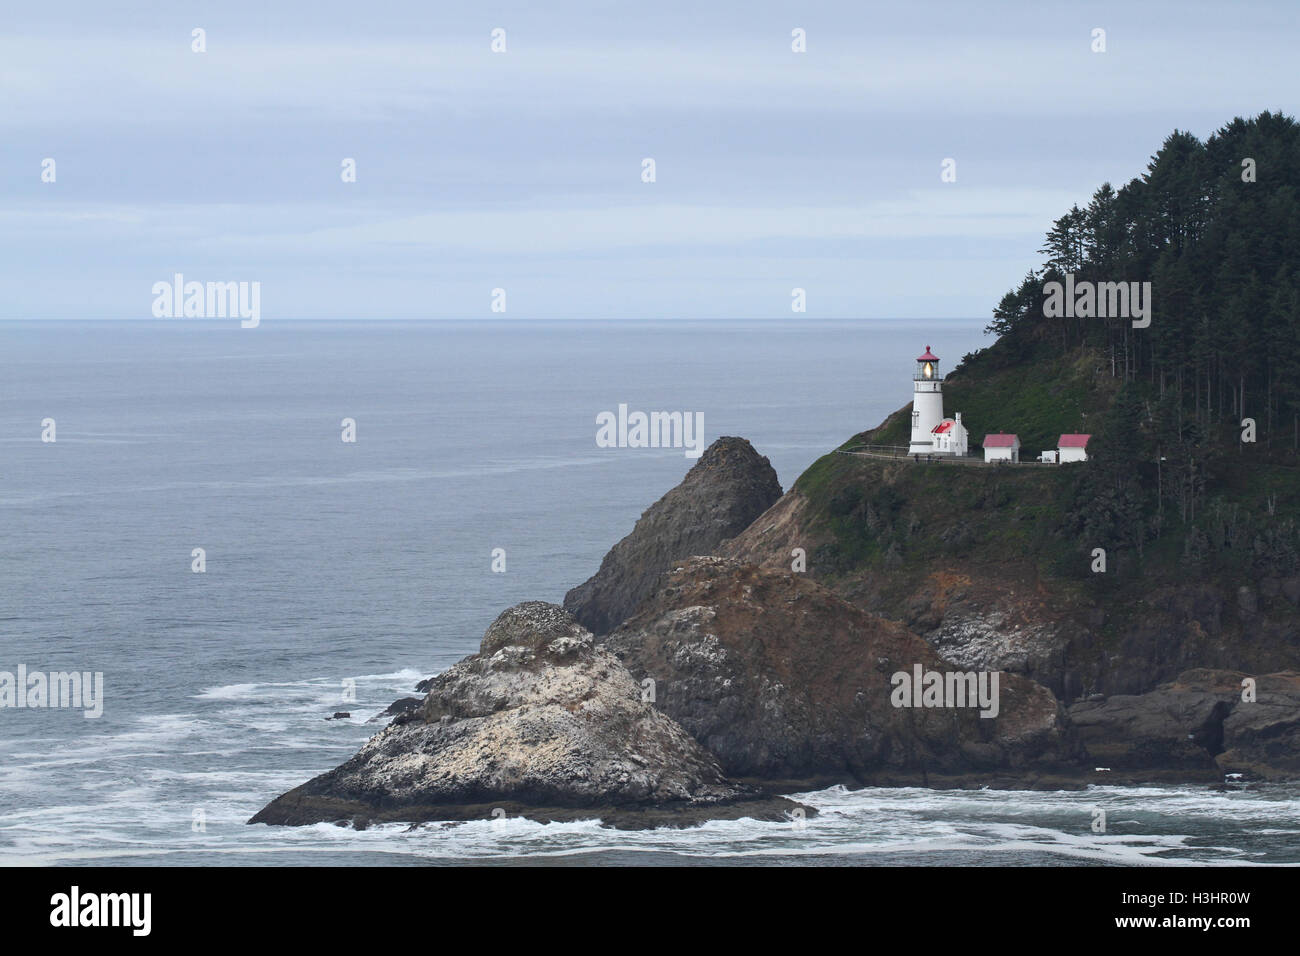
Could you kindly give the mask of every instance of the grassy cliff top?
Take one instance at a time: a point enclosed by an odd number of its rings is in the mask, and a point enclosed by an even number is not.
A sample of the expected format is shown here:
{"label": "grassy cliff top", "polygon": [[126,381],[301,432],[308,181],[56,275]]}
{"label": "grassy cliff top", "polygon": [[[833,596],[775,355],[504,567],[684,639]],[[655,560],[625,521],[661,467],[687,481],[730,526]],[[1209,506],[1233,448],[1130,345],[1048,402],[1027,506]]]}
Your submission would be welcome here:
{"label": "grassy cliff top", "polygon": [[[960,367],[946,377],[943,384],[945,414],[962,413],[974,453],[986,434],[1002,432],[1014,433],[1020,436],[1023,457],[1036,457],[1039,451],[1056,448],[1060,434],[1089,431],[1100,427],[1102,414],[1109,408],[1120,385],[1110,374],[1106,358],[1092,349],[1080,348],[1063,361],[1049,355],[1023,362],[1001,361],[995,346],[965,358]],[[907,445],[910,439],[910,405],[890,416],[864,440],[880,444]]]}

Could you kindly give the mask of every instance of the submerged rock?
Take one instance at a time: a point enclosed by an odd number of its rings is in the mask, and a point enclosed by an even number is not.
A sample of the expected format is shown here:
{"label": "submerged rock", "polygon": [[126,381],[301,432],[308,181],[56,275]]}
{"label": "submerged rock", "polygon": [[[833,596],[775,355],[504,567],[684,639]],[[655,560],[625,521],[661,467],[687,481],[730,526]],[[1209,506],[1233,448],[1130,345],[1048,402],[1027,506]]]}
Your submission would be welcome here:
{"label": "submerged rock", "polygon": [[362,818],[375,822],[471,819],[518,815],[543,820],[595,818],[620,826],[687,824],[718,816],[780,819],[799,805],[728,782],[715,759],[675,722],[642,698],[641,686],[611,653],[594,645],[592,635],[559,606],[530,601],[505,611],[487,630],[479,650],[434,678],[421,708],[399,716],[347,762],[275,799],[249,822],[302,824]]}
{"label": "submerged rock", "polygon": [[563,605],[586,627],[600,636],[608,633],[633,613],[639,603],[655,588],[659,575],[671,567],[672,562],[698,554],[711,554],[721,542],[739,533],[782,496],[779,481],[767,458],[759,455],[744,438],[724,437],[714,441],[679,484],[646,510],[631,532],[608,552],[595,576],[567,593]]}

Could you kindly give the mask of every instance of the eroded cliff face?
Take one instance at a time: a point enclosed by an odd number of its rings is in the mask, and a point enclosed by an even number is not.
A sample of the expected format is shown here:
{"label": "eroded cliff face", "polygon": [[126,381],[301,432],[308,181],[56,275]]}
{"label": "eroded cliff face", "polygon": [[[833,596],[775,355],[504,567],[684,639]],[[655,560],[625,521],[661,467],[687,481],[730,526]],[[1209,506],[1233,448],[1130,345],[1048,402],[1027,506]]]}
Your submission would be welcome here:
{"label": "eroded cliff face", "polygon": [[[1248,587],[1189,572],[1181,582],[1153,581],[1100,599],[1074,581],[1043,576],[1024,555],[1009,552],[996,562],[968,559],[960,546],[919,561],[878,562],[849,567],[833,558],[838,546],[826,517],[796,486],[744,531],[718,548],[721,554],[768,568],[790,570],[793,549],[805,549],[808,575],[860,608],[900,622],[924,637],[943,658],[962,668],[997,668],[1024,675],[1050,688],[1066,705],[1093,695],[1142,694],[1194,668],[1235,669],[1258,675],[1300,668],[1300,577],[1267,577]],[[865,469],[860,478],[865,486],[889,480],[883,469]],[[934,520],[949,521],[959,536],[961,521],[942,515]],[[916,512],[925,512],[924,502],[913,502]]]}
{"label": "eroded cliff face", "polygon": [[490,819],[495,810],[542,820],[598,818],[618,826],[680,825],[722,816],[778,818],[798,805],[728,782],[715,759],[672,719],[643,699],[640,685],[611,653],[594,645],[592,635],[560,607],[532,601],[505,611],[487,630],[479,651],[432,679],[421,708],[399,716],[346,763],[273,800],[249,822],[301,824],[347,820],[420,822],[427,820]]}
{"label": "eroded cliff face", "polygon": [[[1300,776],[1300,701],[1293,672],[1300,670],[1300,577],[1277,575],[1246,583],[1222,579],[1189,564],[1181,576],[1145,579],[1133,573],[1110,589],[1087,586],[1096,582],[1045,573],[1027,548],[982,546],[971,531],[1018,540],[1013,531],[1038,505],[1030,472],[999,488],[996,477],[969,479],[963,471],[910,471],[907,463],[861,461],[842,456],[823,463],[810,489],[803,479],[746,530],[720,547],[720,553],[776,571],[788,571],[796,548],[806,553],[806,573],[857,607],[897,622],[920,634],[938,655],[960,669],[998,669],[1029,678],[1050,689],[1068,711],[1091,763],[1110,767],[1108,779],[1216,779],[1225,771],[1272,779]],[[1258,682],[1258,700],[1243,702],[1241,681],[1249,676]]]}
{"label": "eroded cliff face", "polygon": [[609,632],[632,614],[638,604],[654,589],[659,575],[677,560],[691,555],[712,553],[722,541],[742,531],[780,497],[781,489],[776,475],[767,458],[759,455],[745,438],[723,437],[712,443],[679,484],[646,510],[631,532],[608,552],[594,576],[567,593],[563,605],[585,626],[600,636]]}
{"label": "eroded cliff face", "polygon": [[1064,713],[1050,690],[1016,674],[1000,674],[996,717],[981,717],[979,707],[896,707],[891,699],[893,673],[953,669],[931,646],[900,624],[869,614],[801,575],[722,558],[695,556],[664,576],[661,586],[606,642],[637,678],[655,680],[656,704],[718,757],[726,773],[742,777],[846,783],[983,773],[1044,771],[1069,766],[1082,758]]}
{"label": "eroded cliff face", "polygon": [[836,545],[824,519],[798,489],[792,489],[742,533],[722,545],[719,553],[774,570],[790,570],[794,549],[802,549],[806,557],[806,574],[861,609],[902,623],[926,639],[939,655],[962,669],[997,669],[1023,675],[1043,684],[1067,702],[1082,693],[1094,692],[1098,676],[1095,669],[1088,669],[1078,647],[1087,642],[1086,620],[1098,621],[1096,610],[1084,608],[1084,627],[1026,571],[1010,562],[996,569],[975,567],[955,556],[931,562],[924,568],[859,568],[848,571],[820,559]]}

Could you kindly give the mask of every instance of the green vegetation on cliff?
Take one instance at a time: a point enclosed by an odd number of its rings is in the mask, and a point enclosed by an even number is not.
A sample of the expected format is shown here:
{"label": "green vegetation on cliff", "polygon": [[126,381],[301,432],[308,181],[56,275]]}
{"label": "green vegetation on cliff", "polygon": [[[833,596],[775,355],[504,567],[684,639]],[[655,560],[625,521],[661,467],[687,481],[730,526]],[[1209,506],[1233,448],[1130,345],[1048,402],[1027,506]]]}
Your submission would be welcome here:
{"label": "green vegetation on cliff", "polygon": [[[1207,428],[1253,416],[1259,424],[1261,445],[1300,447],[1300,164],[1300,126],[1290,117],[1266,112],[1251,120],[1235,119],[1202,143],[1190,133],[1174,131],[1142,174],[1117,191],[1103,183],[1085,209],[1075,206],[1053,224],[1041,251],[1048,259],[999,302],[988,330],[1001,335],[990,361],[1021,366],[1047,357],[1062,358],[1085,346],[1102,355],[1110,374],[1121,381],[1144,385],[1143,399],[1167,399],[1180,424],[1190,418]],[[1127,317],[1044,316],[1044,284],[1063,281],[1068,273],[1076,282],[1151,282],[1153,296],[1149,328],[1134,328]]]}
{"label": "green vegetation on cliff", "polygon": [[[814,463],[794,486],[809,499],[811,519],[829,540],[815,560],[834,574],[928,566],[941,555],[982,563],[1021,563],[1043,577],[1103,590],[1203,573],[1242,584],[1300,571],[1300,170],[1300,127],[1289,117],[1266,113],[1252,120],[1235,120],[1204,143],[1181,131],[1170,135],[1143,175],[1116,192],[1104,184],[1086,210],[1073,209],[1054,225],[1046,240],[1047,261],[998,304],[990,329],[1000,334],[994,345],[967,356],[945,382],[945,407],[963,413],[975,443],[994,430],[1017,432],[1026,458],[1053,447],[1061,432],[1091,432],[1090,462],[1053,468],[923,465],[831,454]],[[1129,319],[1046,318],[1043,286],[1069,272],[1078,280],[1152,282],[1152,320],[1149,328],[1133,328]],[[911,412],[906,407],[848,443],[907,444]],[[1094,548],[1107,550],[1107,574],[1090,572]],[[1242,442],[1242,418],[1256,419],[1256,441]],[[1242,181],[1243,158],[1256,163],[1256,182]]]}

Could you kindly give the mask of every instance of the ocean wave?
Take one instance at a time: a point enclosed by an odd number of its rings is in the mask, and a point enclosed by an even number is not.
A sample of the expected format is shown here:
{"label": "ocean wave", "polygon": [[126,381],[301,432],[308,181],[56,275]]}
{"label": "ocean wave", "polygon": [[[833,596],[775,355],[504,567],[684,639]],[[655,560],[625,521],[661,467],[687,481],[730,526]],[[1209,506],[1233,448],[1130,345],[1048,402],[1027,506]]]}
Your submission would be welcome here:
{"label": "ocean wave", "polygon": [[[137,717],[123,729],[70,738],[0,742],[6,773],[0,785],[0,863],[47,864],[94,862],[260,865],[271,855],[342,864],[359,861],[488,862],[581,858],[596,862],[646,862],[676,859],[744,863],[811,861],[881,865],[967,865],[998,864],[1154,866],[1300,864],[1300,786],[1268,785],[1221,792],[1203,786],[1093,787],[1078,791],[947,790],[834,787],[791,795],[820,812],[805,821],[716,820],[688,829],[615,830],[597,819],[544,824],[518,817],[420,825],[382,824],[361,831],[325,824],[302,828],[249,826],[244,822],[271,798],[340,763],[379,727],[362,725],[400,688],[408,691],[425,671],[403,667],[354,677],[361,703],[322,705],[322,692],[337,693],[341,678],[325,677],[213,685],[194,692],[191,711]],[[1093,811],[1106,809],[1107,833],[1092,833]],[[325,723],[329,709],[349,710],[353,717]],[[196,809],[205,813],[205,832],[190,829]]]}

